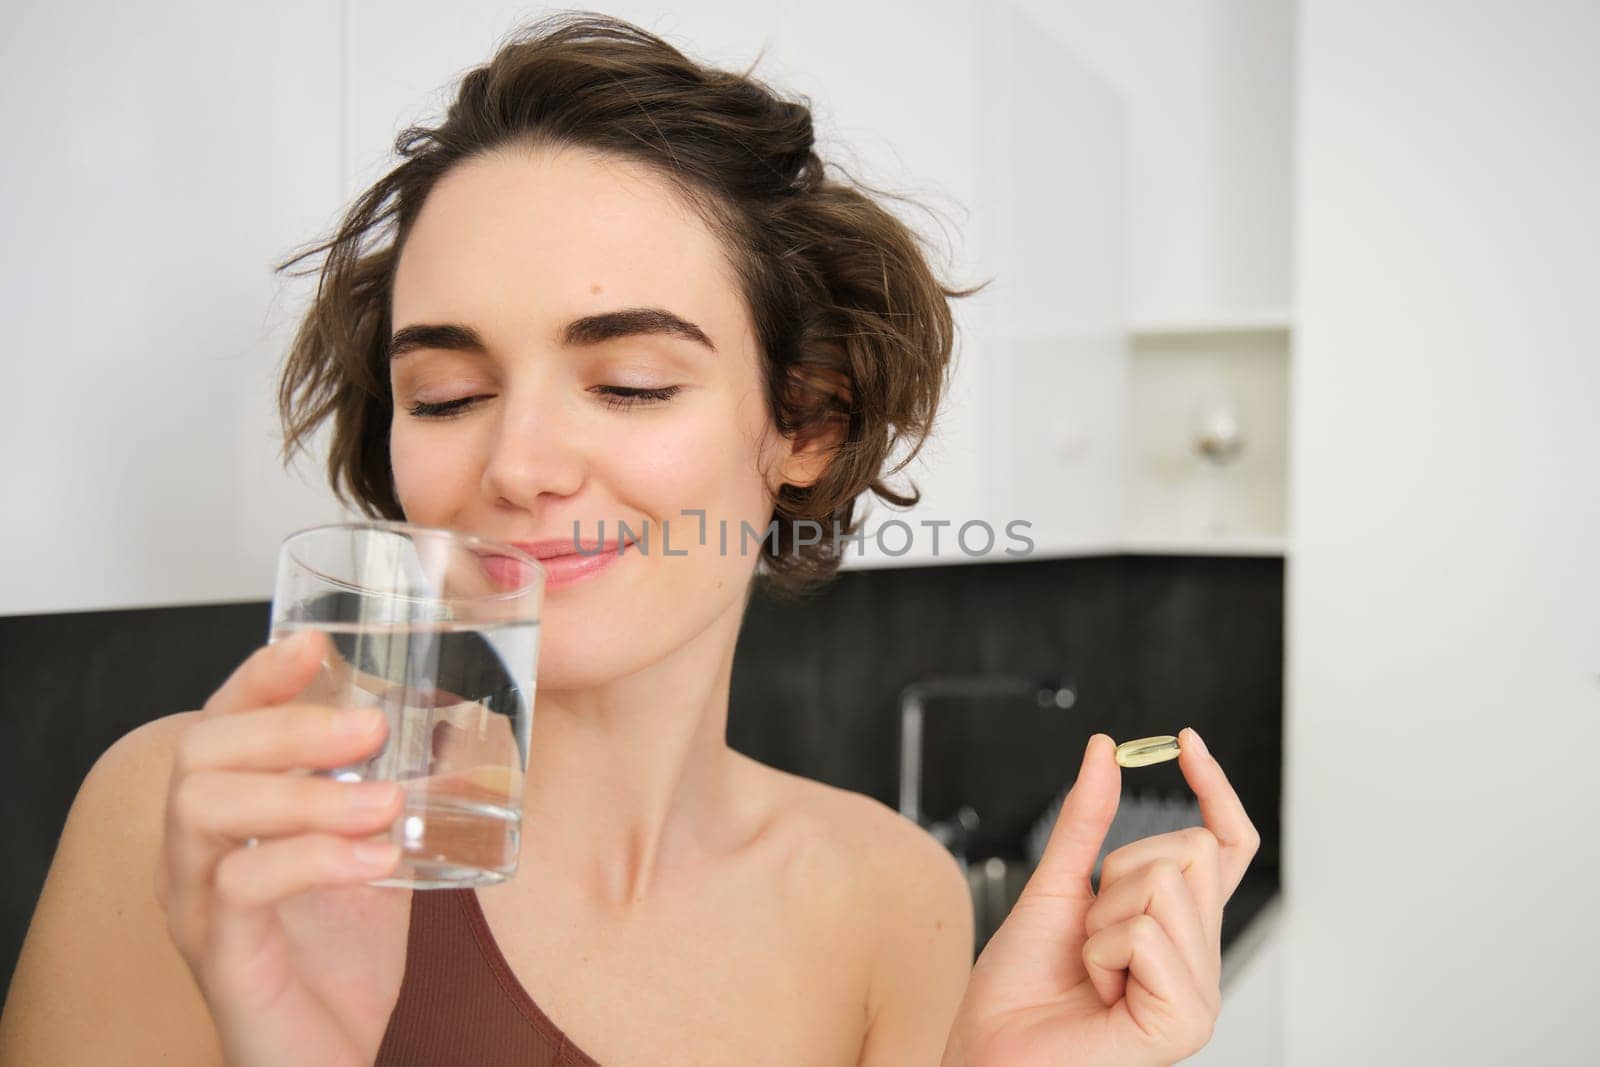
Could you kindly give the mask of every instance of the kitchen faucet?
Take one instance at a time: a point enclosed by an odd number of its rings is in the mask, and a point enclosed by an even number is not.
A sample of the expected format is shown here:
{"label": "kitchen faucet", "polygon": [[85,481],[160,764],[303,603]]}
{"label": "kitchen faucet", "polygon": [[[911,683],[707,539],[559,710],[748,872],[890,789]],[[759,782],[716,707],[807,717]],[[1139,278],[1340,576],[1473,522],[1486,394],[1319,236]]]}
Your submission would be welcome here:
{"label": "kitchen faucet", "polygon": [[1071,685],[1057,678],[1040,679],[1013,675],[954,675],[928,677],[904,686],[899,695],[900,719],[899,812],[926,829],[954,853],[964,869],[968,845],[981,817],[970,805],[963,805],[951,819],[929,823],[924,821],[920,805],[924,718],[928,701],[944,697],[991,697],[1029,700],[1039,707],[1071,708],[1076,703],[1076,694]]}

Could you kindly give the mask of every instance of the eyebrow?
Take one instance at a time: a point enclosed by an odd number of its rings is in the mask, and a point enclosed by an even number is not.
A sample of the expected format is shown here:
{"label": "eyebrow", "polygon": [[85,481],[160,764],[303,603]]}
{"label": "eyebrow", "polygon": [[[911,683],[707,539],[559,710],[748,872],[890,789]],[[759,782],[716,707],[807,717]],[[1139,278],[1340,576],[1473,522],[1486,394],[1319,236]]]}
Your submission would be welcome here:
{"label": "eyebrow", "polygon": [[[590,346],[621,338],[642,335],[668,335],[692,341],[715,353],[715,346],[699,326],[663,308],[635,307],[604,312],[579,318],[568,323],[561,332],[561,342],[567,346]],[[487,356],[489,347],[471,326],[451,324],[413,324],[396,331],[386,346],[385,361],[393,361],[419,349],[459,350]]]}

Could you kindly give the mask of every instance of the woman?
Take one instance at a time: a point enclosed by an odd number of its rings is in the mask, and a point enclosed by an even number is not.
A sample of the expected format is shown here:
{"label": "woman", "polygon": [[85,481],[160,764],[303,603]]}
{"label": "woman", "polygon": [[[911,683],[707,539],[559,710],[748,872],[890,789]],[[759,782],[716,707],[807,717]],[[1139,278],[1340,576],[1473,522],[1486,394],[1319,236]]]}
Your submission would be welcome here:
{"label": "woman", "polygon": [[[171,715],[125,736],[94,766],[75,803],[18,968],[0,1049],[19,1062],[338,1064],[465,1062],[590,1063],[960,1065],[1175,1062],[1205,1042],[1216,1014],[1221,908],[1255,849],[1254,832],[1217,765],[1187,732],[1181,766],[1200,798],[1209,828],[1149,839],[1107,856],[1097,897],[1088,878],[1120,792],[1108,737],[1093,737],[1039,872],[974,969],[967,887],[952,859],[930,836],[874,800],[782,773],[733,752],[724,741],[732,650],[755,581],[782,596],[824,581],[838,565],[832,541],[796,537],[808,520],[847,532],[861,492],[908,504],[878,477],[895,444],[922,441],[934,418],[953,342],[948,299],[908,230],[865,195],[824,177],[807,111],[742,76],[701,68],[655,37],[609,18],[561,16],[538,24],[465,78],[443,124],[401,135],[402,164],[361,197],[328,243],[318,294],[283,372],[286,455],[330,417],[332,485],[373,515],[462,529],[560,554],[603,540],[607,565],[547,588],[519,873],[511,882],[455,897],[367,885],[395,867],[395,850],[353,847],[393,822],[401,801],[392,783],[349,784],[285,772],[349,763],[383,744],[384,726],[293,703],[326,649],[315,633],[256,651],[199,710]],[[484,1024],[476,1001],[447,1008],[427,980],[478,950],[523,1014]],[[482,944],[457,929],[424,965],[422,943],[457,898]],[[670,536],[673,551],[615,551],[617,523]]]}

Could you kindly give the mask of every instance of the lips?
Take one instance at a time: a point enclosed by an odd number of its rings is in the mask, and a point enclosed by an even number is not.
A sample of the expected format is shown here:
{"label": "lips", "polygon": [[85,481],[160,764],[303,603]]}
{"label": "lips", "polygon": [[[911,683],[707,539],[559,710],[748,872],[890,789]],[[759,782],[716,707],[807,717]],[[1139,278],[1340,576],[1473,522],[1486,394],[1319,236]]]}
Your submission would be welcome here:
{"label": "lips", "polygon": [[541,560],[566,555],[585,555],[590,556],[606,553],[616,554],[620,540],[615,537],[603,540],[592,538],[581,540],[571,537],[562,538],[528,542],[510,541],[505,542]]}
{"label": "lips", "polygon": [[547,572],[547,588],[568,585],[593,575],[615,563],[620,557],[614,549],[590,555],[572,553],[547,557],[541,560]]}
{"label": "lips", "polygon": [[481,555],[478,560],[484,571],[497,586],[505,590],[519,589],[529,584],[531,566],[522,560],[500,555]]}
{"label": "lips", "polygon": [[[509,543],[539,559],[546,572],[546,589],[568,585],[597,573],[614,563],[619,557],[619,541],[614,538],[603,541],[597,539],[579,540],[569,537],[529,542],[510,541]],[[515,561],[499,557],[503,564],[502,573],[515,571]]]}

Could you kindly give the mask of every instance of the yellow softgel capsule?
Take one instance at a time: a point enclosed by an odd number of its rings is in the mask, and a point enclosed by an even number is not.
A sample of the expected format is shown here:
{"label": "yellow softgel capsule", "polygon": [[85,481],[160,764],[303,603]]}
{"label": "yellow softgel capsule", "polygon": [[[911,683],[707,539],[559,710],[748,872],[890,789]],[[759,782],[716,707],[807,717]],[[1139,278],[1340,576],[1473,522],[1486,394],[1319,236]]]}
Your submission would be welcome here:
{"label": "yellow softgel capsule", "polygon": [[1131,740],[1120,744],[1115,749],[1115,761],[1121,766],[1127,768],[1139,767],[1166,761],[1175,758],[1179,755],[1180,749],[1177,737],[1168,734]]}

